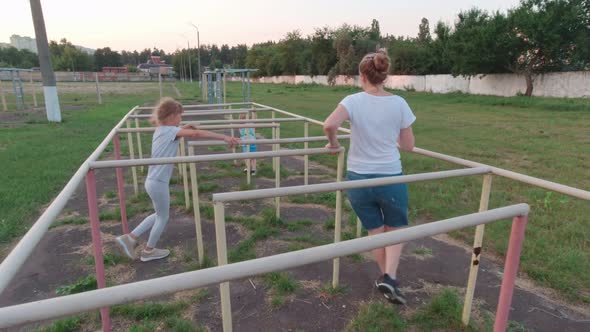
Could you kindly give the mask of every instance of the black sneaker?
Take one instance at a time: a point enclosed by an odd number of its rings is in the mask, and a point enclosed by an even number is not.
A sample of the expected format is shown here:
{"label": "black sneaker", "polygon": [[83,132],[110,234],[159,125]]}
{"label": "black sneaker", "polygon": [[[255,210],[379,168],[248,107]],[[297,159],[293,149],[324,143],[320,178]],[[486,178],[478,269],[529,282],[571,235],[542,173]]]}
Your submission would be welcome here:
{"label": "black sneaker", "polygon": [[251,176],[252,174],[253,176],[256,175],[256,170],[252,170],[251,172]]}
{"label": "black sneaker", "polygon": [[392,303],[405,305],[407,301],[399,289],[399,285],[396,279],[393,279],[386,274],[374,282],[377,288],[383,295],[387,299]]}

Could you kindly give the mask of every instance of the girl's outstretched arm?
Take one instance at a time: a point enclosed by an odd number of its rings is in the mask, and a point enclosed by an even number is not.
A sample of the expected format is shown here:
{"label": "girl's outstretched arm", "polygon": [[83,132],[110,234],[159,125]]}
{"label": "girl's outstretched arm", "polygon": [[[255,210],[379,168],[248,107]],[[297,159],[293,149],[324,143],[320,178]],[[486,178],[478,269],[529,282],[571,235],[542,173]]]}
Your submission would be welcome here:
{"label": "girl's outstretched arm", "polygon": [[216,133],[207,130],[189,129],[185,129],[184,127],[180,127],[183,128],[178,132],[176,136],[179,137],[203,138],[209,138],[223,140],[231,147],[232,147],[238,144],[240,140],[239,138],[225,135]]}

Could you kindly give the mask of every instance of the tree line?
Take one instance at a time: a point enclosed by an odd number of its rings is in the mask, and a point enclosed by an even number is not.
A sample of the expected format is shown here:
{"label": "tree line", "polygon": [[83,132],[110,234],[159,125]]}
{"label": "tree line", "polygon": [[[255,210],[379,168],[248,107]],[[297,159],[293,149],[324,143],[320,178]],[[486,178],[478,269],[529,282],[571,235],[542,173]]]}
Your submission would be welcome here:
{"label": "tree line", "polygon": [[[150,49],[116,52],[107,47],[97,49],[93,57],[77,49],[68,41],[63,39],[58,43],[52,40],[50,47],[54,70],[78,71],[99,70],[105,66],[128,66],[132,72],[138,64],[147,60],[150,55],[158,55],[168,63],[172,64],[177,75],[197,77],[198,55],[202,66],[212,69],[225,67],[242,68],[258,68],[257,76],[294,75],[328,75],[331,80],[337,75],[357,75],[359,62],[364,54],[380,49],[386,49],[392,60],[391,73],[401,75],[447,74],[469,76],[477,74],[514,73],[523,75],[527,84],[526,95],[531,95],[535,74],[552,71],[590,70],[590,0],[522,0],[518,6],[505,12],[489,12],[475,8],[460,12],[452,25],[440,21],[431,29],[429,20],[424,17],[418,25],[417,35],[413,37],[382,34],[377,20],[373,20],[368,27],[345,25],[336,28],[326,27],[318,28],[310,35],[304,36],[298,31],[289,32],[281,40],[256,43],[249,48],[245,45],[230,46],[203,45],[199,48],[181,49],[171,53],[156,49]],[[0,49],[0,66],[12,66],[26,68],[39,65],[36,56],[27,50]]]}

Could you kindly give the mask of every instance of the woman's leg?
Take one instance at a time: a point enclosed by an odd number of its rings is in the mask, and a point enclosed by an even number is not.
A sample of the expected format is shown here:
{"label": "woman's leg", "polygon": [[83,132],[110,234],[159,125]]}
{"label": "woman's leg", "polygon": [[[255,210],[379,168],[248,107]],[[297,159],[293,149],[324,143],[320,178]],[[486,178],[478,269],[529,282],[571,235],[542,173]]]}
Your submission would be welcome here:
{"label": "woman's leg", "polygon": [[[397,277],[397,270],[399,265],[400,259],[404,244],[400,242],[400,244],[389,246],[385,248],[384,269],[382,269],[383,273],[388,274],[391,278],[396,279]],[[385,226],[384,232],[388,232],[393,231],[400,228]]]}
{"label": "woman's leg", "polygon": [[[381,272],[381,274],[383,274],[387,273],[386,249],[384,248],[378,248],[372,250],[372,254],[375,260],[378,265]],[[371,236],[372,235],[380,234],[384,232],[384,227],[379,227],[379,228],[368,230],[368,234]]]}

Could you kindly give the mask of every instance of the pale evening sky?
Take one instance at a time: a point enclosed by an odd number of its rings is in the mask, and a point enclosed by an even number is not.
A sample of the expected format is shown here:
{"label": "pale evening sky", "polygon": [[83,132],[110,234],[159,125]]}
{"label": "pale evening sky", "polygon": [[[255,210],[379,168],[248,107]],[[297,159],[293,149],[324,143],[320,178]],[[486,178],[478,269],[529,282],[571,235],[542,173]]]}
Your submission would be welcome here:
{"label": "pale evening sky", "polygon": [[[214,1],[178,0],[157,1],[113,0],[90,1],[86,0],[41,0],[49,40],[67,39],[74,44],[96,49],[108,46],[115,50],[139,50],[154,47],[170,52],[186,46],[188,40],[193,48],[197,41],[196,31],[188,22],[194,23],[199,27],[201,44],[233,45],[244,43],[250,46],[254,43],[271,40],[278,41],[291,31],[298,30],[305,36],[314,32],[315,28],[326,26],[336,28],[344,23],[368,27],[374,17],[379,21],[382,34],[401,36],[416,36],[421,18],[425,17],[430,21],[431,31],[439,20],[452,24],[460,11],[476,7],[490,11],[503,11],[518,5],[519,0],[449,0],[445,1],[429,0],[400,1],[394,0],[314,0],[286,0],[282,1],[242,0],[218,0]],[[10,1],[2,0],[9,3],[0,17],[0,42],[9,43],[9,37],[14,34],[34,37],[29,1],[23,0]]]}

